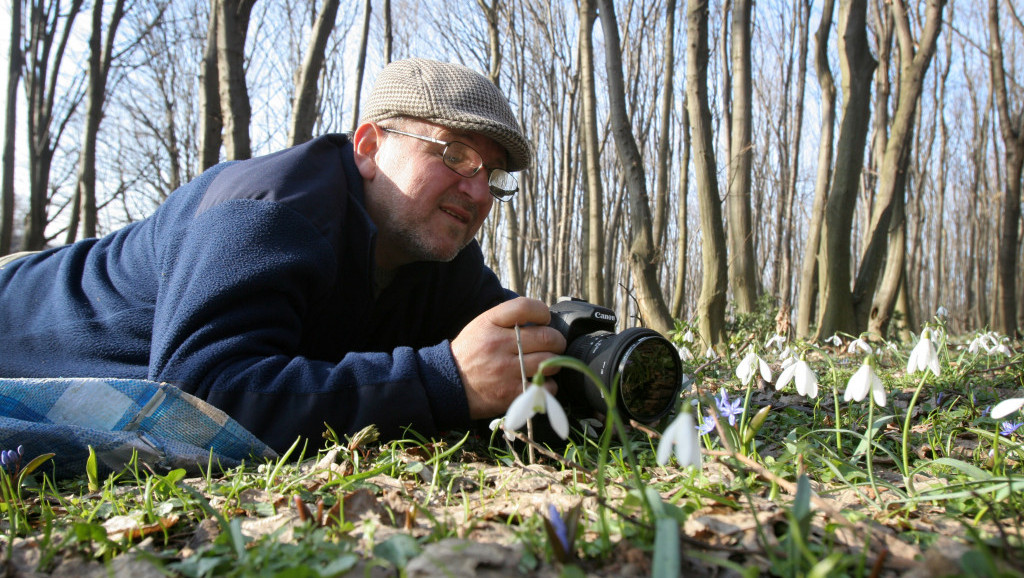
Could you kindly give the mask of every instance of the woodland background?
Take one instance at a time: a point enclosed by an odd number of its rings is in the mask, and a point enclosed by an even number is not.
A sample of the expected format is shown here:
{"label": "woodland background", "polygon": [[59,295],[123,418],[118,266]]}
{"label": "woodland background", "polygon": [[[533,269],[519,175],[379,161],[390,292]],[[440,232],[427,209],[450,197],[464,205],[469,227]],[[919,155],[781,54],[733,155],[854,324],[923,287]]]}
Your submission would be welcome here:
{"label": "woodland background", "polygon": [[508,287],[552,303],[558,295],[575,295],[616,308],[622,317],[668,332],[678,319],[697,328],[706,345],[722,344],[730,323],[755,309],[778,308],[778,327],[805,338],[914,331],[943,306],[952,332],[988,328],[1013,336],[1024,323],[1020,200],[1024,154],[1024,27],[1021,0],[629,0],[452,0],[447,2],[302,0],[8,0],[3,11],[9,24],[0,223],[0,255],[104,234],[150,214],[173,190],[216,162],[268,153],[323,133],[350,130],[378,70],[390,60],[416,56],[461,62],[488,75],[507,95],[537,150],[536,165],[519,176],[522,191],[512,203],[496,205],[480,237],[486,257]]}

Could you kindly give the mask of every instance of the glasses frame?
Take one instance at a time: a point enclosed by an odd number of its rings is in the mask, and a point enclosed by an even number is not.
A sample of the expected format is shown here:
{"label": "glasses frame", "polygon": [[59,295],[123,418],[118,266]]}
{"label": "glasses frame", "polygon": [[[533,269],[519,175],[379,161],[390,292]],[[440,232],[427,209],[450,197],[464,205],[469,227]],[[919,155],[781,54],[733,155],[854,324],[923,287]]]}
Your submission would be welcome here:
{"label": "glasses frame", "polygon": [[[460,141],[445,141],[428,136],[385,127],[380,127],[384,132],[397,134],[436,144],[442,145],[446,148],[442,152],[442,160],[446,167],[463,177],[470,178],[476,175],[482,168],[487,170],[489,193],[500,202],[509,202],[518,191],[518,181],[511,173],[504,169],[498,168],[488,168],[483,162],[482,155],[472,147]],[[480,160],[479,165],[469,174],[461,172],[448,163],[448,147],[453,144],[458,144],[472,151]],[[511,191],[492,184],[496,174],[500,178],[510,179],[515,187]]]}

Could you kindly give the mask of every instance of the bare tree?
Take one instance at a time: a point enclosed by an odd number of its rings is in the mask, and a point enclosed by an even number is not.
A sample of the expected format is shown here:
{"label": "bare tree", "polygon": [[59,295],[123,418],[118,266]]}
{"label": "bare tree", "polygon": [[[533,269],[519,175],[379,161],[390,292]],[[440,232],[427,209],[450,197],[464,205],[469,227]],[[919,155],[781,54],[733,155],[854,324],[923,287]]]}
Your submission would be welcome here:
{"label": "bare tree", "polygon": [[79,159],[78,177],[66,242],[71,244],[75,240],[80,219],[83,238],[95,237],[97,232],[96,163],[96,152],[99,129],[103,118],[107,83],[113,57],[114,41],[124,13],[124,0],[115,0],[104,38],[103,33],[103,0],[95,0],[92,9],[92,30],[89,42],[88,88],[85,103],[85,125],[82,137],[83,141]]}
{"label": "bare tree", "polygon": [[289,132],[288,145],[292,146],[310,140],[313,135],[313,131],[319,111],[319,103],[318,84],[324,68],[326,46],[334,26],[340,2],[336,0],[325,0],[313,26],[309,44],[301,67],[298,72],[292,112],[292,124]]}
{"label": "bare tree", "polygon": [[362,90],[363,77],[365,72],[365,66],[368,40],[369,42],[370,25],[372,10],[372,0],[365,0],[363,10],[363,20],[361,36],[355,71],[356,75],[353,99],[353,107],[351,129],[354,132],[359,123],[361,94]]}
{"label": "bare tree", "polygon": [[217,46],[218,15],[217,0],[210,0],[206,43],[200,68],[199,79],[200,89],[199,94],[200,138],[199,147],[200,169],[206,170],[219,162],[222,141],[223,119],[220,106]]}
{"label": "bare tree", "polygon": [[670,131],[672,119],[675,61],[675,22],[676,0],[666,0],[666,8],[665,36],[663,51],[663,68],[662,91],[656,161],[657,165],[653,233],[655,242],[659,247],[664,245],[668,220],[670,151],[671,151]]}
{"label": "bare tree", "polygon": [[[915,113],[923,90],[924,78],[935,52],[938,37],[942,27],[942,16],[945,0],[928,0],[925,19],[919,40],[914,40],[904,0],[894,0],[890,5],[893,11],[900,56],[900,71],[899,94],[886,146],[876,200],[868,230],[869,239],[859,268],[853,294],[859,324],[862,328],[866,319],[868,331],[880,335],[884,335],[893,311],[905,271],[905,220],[903,214],[906,186],[906,173],[913,136]],[[876,289],[879,272],[882,277]]]}
{"label": "bare tree", "polygon": [[1020,222],[1021,182],[1024,165],[1024,109],[1011,112],[1008,94],[1002,42],[1000,32],[998,0],[989,0],[988,9],[989,43],[989,55],[992,87],[999,119],[999,127],[1005,149],[1005,161],[1006,181],[1001,203],[997,257],[992,308],[992,329],[1007,335],[1018,336],[1016,295],[1017,257],[1019,246],[1018,228]]}
{"label": "bare tree", "polygon": [[48,221],[47,208],[49,201],[50,171],[54,153],[75,107],[82,96],[81,83],[77,82],[68,92],[62,109],[55,112],[57,93],[61,88],[58,78],[74,21],[81,10],[83,0],[75,0],[65,13],[58,5],[42,0],[36,0],[30,6],[27,44],[23,51],[25,55],[23,76],[27,95],[28,118],[30,191],[29,213],[23,244],[24,250],[38,250],[44,248],[47,242],[45,231]]}
{"label": "bare tree", "polygon": [[603,197],[602,178],[600,168],[600,151],[598,133],[596,88],[594,78],[594,63],[592,33],[596,18],[596,8],[593,0],[581,0],[579,6],[580,31],[579,36],[580,65],[583,113],[581,120],[582,143],[586,169],[585,173],[586,193],[585,223],[586,261],[585,267],[586,283],[585,299],[597,304],[608,304],[608,297],[604,294],[603,271],[604,241]]}
{"label": "bare tree", "polygon": [[14,223],[14,195],[15,150],[17,111],[17,89],[20,82],[23,63],[21,50],[22,10],[22,0],[12,0],[8,73],[7,81],[4,142],[2,162],[2,189],[0,189],[0,256],[12,253]]}
{"label": "bare tree", "polygon": [[731,125],[725,129],[731,131],[729,159],[727,205],[728,217],[729,284],[732,290],[737,312],[752,312],[756,309],[758,283],[755,268],[754,234],[751,211],[752,133],[753,102],[752,97],[751,37],[753,0],[736,0],[731,23],[731,59],[732,63],[731,108]]}
{"label": "bare tree", "polygon": [[229,160],[238,160],[250,158],[252,154],[249,126],[251,121],[251,106],[245,76],[245,63],[244,50],[251,12],[256,0],[216,0],[217,4],[216,26],[218,83],[220,96],[221,113],[224,125],[224,143],[226,155]]}
{"label": "bare tree", "polygon": [[841,0],[839,8],[839,49],[843,98],[842,117],[839,129],[834,172],[830,191],[827,197],[818,253],[819,283],[819,302],[817,338],[825,338],[838,331],[854,334],[858,333],[851,297],[850,281],[851,271],[850,239],[857,191],[859,187],[870,115],[871,79],[877,63],[871,54],[867,39],[866,18],[867,0]]}
{"label": "bare tree", "polygon": [[726,243],[721,211],[711,124],[711,114],[707,92],[707,75],[709,55],[708,42],[708,4],[706,0],[688,0],[686,78],[687,108],[693,135],[694,174],[700,207],[703,273],[702,285],[697,308],[697,316],[702,339],[711,346],[725,343],[725,320],[727,277]]}
{"label": "bare tree", "polygon": [[635,278],[639,307],[646,325],[663,333],[671,330],[674,324],[658,282],[657,273],[659,254],[655,247],[652,230],[652,220],[642,159],[627,116],[622,68],[621,49],[617,19],[611,0],[599,0],[600,17],[606,41],[605,50],[608,79],[608,93],[613,131],[619,161],[623,169],[629,198],[630,235],[629,262]]}

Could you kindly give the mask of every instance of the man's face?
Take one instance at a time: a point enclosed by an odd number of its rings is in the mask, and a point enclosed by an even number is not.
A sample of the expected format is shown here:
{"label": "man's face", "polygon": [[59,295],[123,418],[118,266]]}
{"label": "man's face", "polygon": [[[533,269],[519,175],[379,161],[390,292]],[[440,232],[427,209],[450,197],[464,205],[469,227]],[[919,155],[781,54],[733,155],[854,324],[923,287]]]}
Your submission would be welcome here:
{"label": "man's face", "polygon": [[505,168],[506,151],[488,137],[474,133],[455,132],[433,124],[416,120],[407,120],[401,123],[383,123],[389,127],[445,141],[459,141],[473,148],[481,155],[485,166],[472,177],[464,177],[447,167],[442,159],[443,145],[393,133],[385,133],[378,125],[366,124],[357,129],[355,140],[357,161],[366,189],[366,208],[378,228],[377,263],[379,267],[388,269],[416,261],[450,261],[473,239],[487,216],[493,203],[488,184],[488,168]]}

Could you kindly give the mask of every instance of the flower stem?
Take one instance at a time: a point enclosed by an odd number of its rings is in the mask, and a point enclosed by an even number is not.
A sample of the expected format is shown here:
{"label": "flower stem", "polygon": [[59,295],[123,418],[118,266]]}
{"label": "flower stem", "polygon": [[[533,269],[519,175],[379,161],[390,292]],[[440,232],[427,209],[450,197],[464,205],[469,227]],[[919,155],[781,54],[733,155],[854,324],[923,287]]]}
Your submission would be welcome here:
{"label": "flower stem", "polygon": [[873,394],[869,393],[868,397],[869,407],[867,429],[867,439],[866,462],[870,483],[875,496],[876,501],[881,508],[881,498],[875,478],[873,470],[873,442],[874,434],[873,427],[874,405]]}
{"label": "flower stem", "polygon": [[920,393],[927,378],[926,372],[922,377],[909,403],[903,424],[902,439],[902,449],[903,471],[905,485],[908,492],[912,497],[915,493],[909,462],[909,444],[910,424],[914,409]]}

